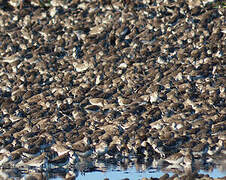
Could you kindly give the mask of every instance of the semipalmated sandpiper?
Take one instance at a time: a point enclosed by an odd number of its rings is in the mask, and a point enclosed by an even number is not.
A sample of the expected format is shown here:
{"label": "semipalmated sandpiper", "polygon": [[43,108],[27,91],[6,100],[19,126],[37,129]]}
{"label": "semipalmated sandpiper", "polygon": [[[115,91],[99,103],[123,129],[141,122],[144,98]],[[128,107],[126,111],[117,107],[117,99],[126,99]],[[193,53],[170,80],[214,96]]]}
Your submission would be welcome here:
{"label": "semipalmated sandpiper", "polygon": [[57,153],[59,157],[60,156],[63,155],[69,152],[70,150],[65,147],[61,142],[57,141],[56,140],[56,144],[53,144],[51,147],[51,149]]}
{"label": "semipalmated sandpiper", "polygon": [[72,163],[74,163],[75,157],[73,156],[73,152],[71,151],[72,152],[68,152],[56,157],[52,159],[48,160],[48,164],[49,163],[55,167],[66,167]]}
{"label": "semipalmated sandpiper", "polygon": [[41,169],[46,162],[47,158],[47,155],[44,151],[42,154],[32,159],[27,162],[23,163],[19,163],[23,166],[27,166],[36,167],[41,167]]}

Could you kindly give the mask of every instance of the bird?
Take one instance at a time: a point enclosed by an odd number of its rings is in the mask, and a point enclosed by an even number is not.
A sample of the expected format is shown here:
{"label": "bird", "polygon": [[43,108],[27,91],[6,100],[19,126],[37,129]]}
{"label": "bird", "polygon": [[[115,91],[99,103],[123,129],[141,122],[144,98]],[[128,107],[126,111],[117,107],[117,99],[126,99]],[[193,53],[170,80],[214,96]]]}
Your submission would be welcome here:
{"label": "bird", "polygon": [[22,155],[29,158],[33,158],[38,156],[42,153],[40,153],[40,148],[36,146],[35,146],[31,148],[24,148],[24,152],[23,150]]}
{"label": "bird", "polygon": [[219,140],[217,144],[209,145],[209,146],[207,153],[211,156],[217,154],[222,150],[224,145],[223,144],[223,140]]}
{"label": "bird", "polygon": [[78,175],[78,171],[76,169],[73,171],[69,170],[69,171],[65,176],[65,180],[72,180],[76,179],[76,178]]}
{"label": "bird", "polygon": [[14,55],[3,57],[1,60],[0,58],[0,62],[3,62],[12,63],[21,59],[21,57],[17,54],[12,54]]}
{"label": "bird", "polygon": [[10,159],[8,154],[2,153],[0,153],[0,167],[4,166]]}
{"label": "bird", "polygon": [[43,166],[47,161],[47,156],[46,152],[43,152],[42,154],[26,162],[21,161],[17,164],[19,167],[22,166],[26,166],[35,167],[42,168]]}
{"label": "bird", "polygon": [[74,164],[75,159],[74,152],[72,151],[65,153],[58,156],[52,159],[48,160],[48,163],[55,167],[69,167],[69,166]]}
{"label": "bird", "polygon": [[71,145],[71,149],[75,152],[75,154],[81,158],[85,158],[90,156],[93,152],[93,148],[94,147],[90,146],[90,141],[91,141],[90,137],[85,136],[82,140],[78,141]]}
{"label": "bird", "polygon": [[200,141],[200,143],[196,145],[196,146],[192,148],[192,154],[196,157],[203,157],[208,151],[208,145],[204,143],[201,143]]}
{"label": "bird", "polygon": [[155,140],[150,137],[148,139],[147,137],[147,142],[152,146],[153,150],[159,154],[160,154],[161,158],[165,158],[165,153],[163,151],[163,147],[164,149],[163,145],[160,144],[162,143],[157,141],[159,140]]}
{"label": "bird", "polygon": [[10,154],[11,154],[9,150],[8,152],[8,150],[4,148],[0,150],[0,167],[5,165],[10,159]]}
{"label": "bird", "polygon": [[63,155],[69,152],[70,150],[65,147],[60,141],[56,141],[56,143],[51,146],[51,149],[57,153],[59,157],[60,156]]}
{"label": "bird", "polygon": [[94,164],[93,161],[88,158],[84,158],[86,159],[82,159],[78,161],[75,165],[75,169],[76,169],[83,174],[86,172],[90,172],[95,170],[97,169]]}
{"label": "bird", "polygon": [[184,159],[183,166],[186,167],[191,167],[193,165],[194,161],[194,157],[191,151],[189,150],[187,151],[186,149],[184,152]]}
{"label": "bird", "polygon": [[183,153],[179,152],[177,153],[176,153],[170,156],[165,159],[166,161],[172,164],[180,164],[184,162],[184,157]]}
{"label": "bird", "polygon": [[95,145],[95,153],[97,156],[98,157],[105,155],[108,151],[108,144],[107,143],[103,141],[103,142],[98,143],[100,144]]}

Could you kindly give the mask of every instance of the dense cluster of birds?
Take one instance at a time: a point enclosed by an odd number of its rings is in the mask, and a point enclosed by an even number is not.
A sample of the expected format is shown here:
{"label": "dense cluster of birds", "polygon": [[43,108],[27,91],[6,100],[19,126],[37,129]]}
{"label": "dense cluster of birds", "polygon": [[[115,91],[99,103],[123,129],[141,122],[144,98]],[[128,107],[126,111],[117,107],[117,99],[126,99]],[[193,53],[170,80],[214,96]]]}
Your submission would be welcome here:
{"label": "dense cluster of birds", "polygon": [[206,165],[210,168],[217,161],[225,162],[226,131],[225,121],[226,117],[225,106],[225,61],[224,57],[225,37],[225,10],[217,1],[203,0],[192,1],[178,0],[146,0],[140,1],[120,0],[104,1],[69,0],[63,1],[51,0],[48,4],[32,1],[24,1],[21,5],[12,1],[0,6],[0,141],[0,167],[65,167],[75,167],[80,170],[96,168],[96,166],[82,165],[88,160],[93,163],[96,159],[107,161],[120,161],[125,158],[138,157],[143,160],[152,161],[152,166],[165,168],[169,171],[177,170],[178,174]]}

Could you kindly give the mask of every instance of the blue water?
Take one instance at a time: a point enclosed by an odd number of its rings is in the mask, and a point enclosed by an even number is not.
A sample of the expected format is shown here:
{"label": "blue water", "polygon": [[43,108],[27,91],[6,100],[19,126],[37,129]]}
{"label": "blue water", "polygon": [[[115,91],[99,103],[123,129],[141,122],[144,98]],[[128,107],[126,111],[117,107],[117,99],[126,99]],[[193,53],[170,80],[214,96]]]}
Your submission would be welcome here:
{"label": "blue water", "polygon": [[[90,172],[83,175],[80,172],[77,178],[76,176],[76,180],[102,180],[106,178],[117,180],[118,179],[122,180],[120,179],[128,178],[131,180],[138,180],[146,177],[147,178],[153,177],[158,178],[166,174],[160,171],[151,170],[149,171],[144,171],[140,172],[135,169],[135,166],[124,171],[118,169],[114,170],[109,170],[105,172]],[[56,177],[57,178],[53,178],[50,180],[62,180],[62,178]],[[170,176],[174,174],[170,173],[169,173]]]}
{"label": "blue water", "polygon": [[220,171],[217,169],[213,169],[213,171],[211,172],[206,171],[202,170],[199,171],[200,174],[207,174],[211,177],[214,178],[221,178],[226,176],[226,171]]}
{"label": "blue water", "polygon": [[[154,177],[158,178],[164,175],[165,173],[158,171],[146,171],[142,172],[136,171],[135,167],[131,168],[130,168],[125,171],[115,170],[104,172],[94,172],[85,174],[84,176],[80,175],[75,179],[78,180],[85,180],[96,179],[100,179],[109,178],[110,180],[113,179],[121,179],[128,178],[131,180],[136,180],[141,179],[146,177],[147,178]],[[174,175],[170,173],[169,175]]]}
{"label": "blue water", "polygon": [[[109,170],[105,172],[94,172],[86,173],[85,175],[81,175],[81,173],[78,174],[78,177],[76,177],[76,180],[104,180],[105,178],[109,178],[110,180],[114,179],[115,180],[120,180],[125,178],[129,178],[131,180],[140,180],[143,178],[148,178],[152,177],[154,178],[158,178],[166,174],[160,171],[153,170],[141,171],[137,171],[135,167],[131,167],[133,168],[128,168],[128,169],[124,171],[119,169],[111,170]],[[199,174],[208,174],[210,177],[215,178],[221,178],[226,176],[226,171],[223,172],[219,171],[217,168],[210,172],[202,170],[199,171]],[[62,180],[62,178],[56,177],[57,178],[53,178],[50,180]],[[170,177],[171,175],[172,177],[173,173],[168,173]]]}

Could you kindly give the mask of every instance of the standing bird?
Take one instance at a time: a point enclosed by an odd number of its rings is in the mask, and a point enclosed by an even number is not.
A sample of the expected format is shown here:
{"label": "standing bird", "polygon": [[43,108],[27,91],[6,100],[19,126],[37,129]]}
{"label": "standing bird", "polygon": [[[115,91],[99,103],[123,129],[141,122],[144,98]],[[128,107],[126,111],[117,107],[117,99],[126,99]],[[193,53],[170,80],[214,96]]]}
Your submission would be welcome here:
{"label": "standing bird", "polygon": [[4,166],[10,159],[10,152],[7,150],[3,148],[3,149],[0,150],[0,167]]}
{"label": "standing bird", "polygon": [[15,8],[17,9],[19,5],[19,9],[22,9],[24,0],[0,0],[0,4],[4,6],[2,7],[8,8],[6,7],[10,6],[10,9]]}
{"label": "standing bird", "polygon": [[9,156],[8,155],[4,153],[0,153],[0,167],[4,166],[9,160]]}
{"label": "standing bird", "polygon": [[0,5],[3,5],[3,7],[13,9],[11,8],[18,9],[18,6],[20,11],[23,7],[25,2],[25,1],[37,6],[45,6],[44,2],[43,2],[39,0],[31,0],[33,1],[27,0],[0,0]]}
{"label": "standing bird", "polygon": [[42,154],[26,162],[20,161],[17,165],[18,167],[23,166],[27,166],[34,167],[43,168],[43,167],[47,161],[47,155],[44,151]]}
{"label": "standing bird", "polygon": [[79,158],[86,158],[92,155],[93,153],[93,147],[90,146],[90,137],[84,137],[82,140],[78,141],[71,145],[71,149],[76,153],[76,156],[77,154]]}
{"label": "standing bird", "polygon": [[48,160],[48,163],[52,165],[52,167],[57,167],[55,168],[61,167],[68,168],[69,166],[74,164],[76,159],[75,159],[76,157],[74,156],[74,152],[72,151],[65,153],[56,157],[52,159]]}
{"label": "standing bird", "polygon": [[70,150],[64,145],[59,141],[55,141],[57,142],[51,146],[51,149],[57,153],[59,157],[60,156],[63,155],[69,152]]}

